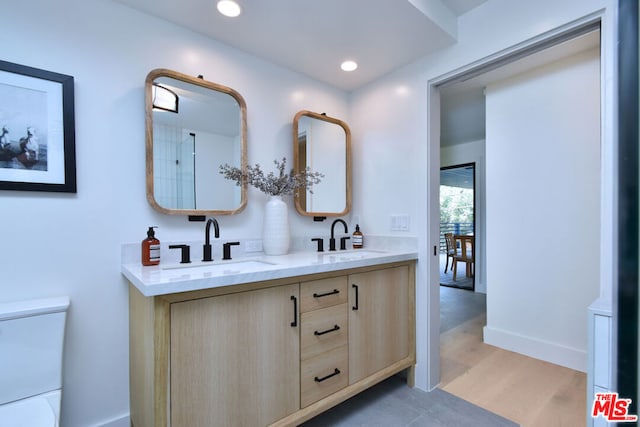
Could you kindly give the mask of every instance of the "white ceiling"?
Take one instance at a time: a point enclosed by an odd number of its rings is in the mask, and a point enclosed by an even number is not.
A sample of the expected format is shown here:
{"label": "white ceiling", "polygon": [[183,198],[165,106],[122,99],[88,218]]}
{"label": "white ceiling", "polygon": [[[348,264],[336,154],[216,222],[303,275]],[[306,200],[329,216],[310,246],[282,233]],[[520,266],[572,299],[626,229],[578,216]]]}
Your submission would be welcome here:
{"label": "white ceiling", "polygon": [[[489,0],[239,0],[244,13],[235,19],[222,16],[216,11],[216,0],[112,0],[114,1],[187,28],[274,63],[327,83],[339,89],[351,91],[415,60],[439,49],[456,43],[458,17]],[[593,35],[566,42],[471,79],[441,89],[441,145],[450,145],[485,139],[484,87],[493,82],[508,78],[544,64],[597,45],[600,35]],[[359,68],[350,74],[340,70],[339,65],[344,59],[353,59],[359,63]]]}
{"label": "white ceiling", "polygon": [[[488,0],[322,0],[318,1],[292,0],[239,0],[244,12],[237,18],[227,18],[217,13],[215,0],[113,0],[143,12],[188,28],[292,70],[302,73],[340,89],[351,91],[423,56],[456,42],[458,17]],[[358,61],[359,69],[347,74],[338,67],[345,59]]]}
{"label": "white ceiling", "polygon": [[593,31],[563,42],[482,74],[470,79],[441,88],[441,146],[448,146],[485,139],[485,101],[484,88],[493,83],[508,79],[531,70],[593,48],[597,48],[600,44],[600,31]]}

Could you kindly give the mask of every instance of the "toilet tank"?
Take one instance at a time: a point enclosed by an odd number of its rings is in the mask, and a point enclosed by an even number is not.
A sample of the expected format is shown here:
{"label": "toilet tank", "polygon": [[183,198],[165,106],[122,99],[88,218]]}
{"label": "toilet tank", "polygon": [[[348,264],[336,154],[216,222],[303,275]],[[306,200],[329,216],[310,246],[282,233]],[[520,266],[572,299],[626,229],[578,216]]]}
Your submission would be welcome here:
{"label": "toilet tank", "polygon": [[69,306],[69,297],[52,298],[6,303],[0,303],[0,404],[14,401],[61,388],[62,380],[62,361],[66,312]]}

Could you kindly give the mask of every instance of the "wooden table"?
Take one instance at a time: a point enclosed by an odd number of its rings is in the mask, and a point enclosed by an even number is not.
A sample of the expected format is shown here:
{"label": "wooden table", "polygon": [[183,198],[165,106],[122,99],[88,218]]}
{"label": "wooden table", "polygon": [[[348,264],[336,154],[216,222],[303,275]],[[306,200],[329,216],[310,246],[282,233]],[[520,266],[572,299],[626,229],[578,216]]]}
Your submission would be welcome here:
{"label": "wooden table", "polygon": [[[474,273],[474,266],[475,250],[474,246],[475,242],[475,237],[472,235],[454,235],[455,249],[456,254],[455,254],[453,262],[453,280],[456,281],[457,267],[457,262],[466,262],[466,277],[472,277]],[[460,250],[458,250],[458,243],[459,241]]]}

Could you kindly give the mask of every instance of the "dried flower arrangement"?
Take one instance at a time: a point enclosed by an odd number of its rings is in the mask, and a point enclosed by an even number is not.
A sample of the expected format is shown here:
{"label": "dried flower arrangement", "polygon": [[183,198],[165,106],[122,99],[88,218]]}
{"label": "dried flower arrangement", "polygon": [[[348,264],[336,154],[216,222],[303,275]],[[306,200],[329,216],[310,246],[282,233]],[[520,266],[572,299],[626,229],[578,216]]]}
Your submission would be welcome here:
{"label": "dried flower arrangement", "polygon": [[265,175],[258,163],[254,166],[248,165],[245,171],[239,168],[225,164],[220,166],[220,173],[227,179],[235,181],[236,185],[240,186],[246,182],[266,194],[273,196],[288,195],[293,193],[296,189],[305,188],[312,192],[311,188],[314,184],[318,184],[325,175],[318,172],[312,172],[309,167],[295,175],[293,169],[287,174],[285,174],[286,164],[286,157],[283,157],[281,162],[274,160],[277,170],[277,174],[270,172]]}

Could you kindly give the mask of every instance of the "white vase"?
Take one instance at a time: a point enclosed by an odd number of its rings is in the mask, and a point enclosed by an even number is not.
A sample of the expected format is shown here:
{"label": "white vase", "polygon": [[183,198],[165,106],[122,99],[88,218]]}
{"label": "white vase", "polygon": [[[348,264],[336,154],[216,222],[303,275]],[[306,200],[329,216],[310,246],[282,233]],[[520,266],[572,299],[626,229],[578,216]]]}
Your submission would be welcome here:
{"label": "white vase", "polygon": [[271,196],[270,200],[266,203],[265,207],[263,227],[263,250],[266,255],[284,255],[289,251],[290,237],[287,206],[280,196]]}

